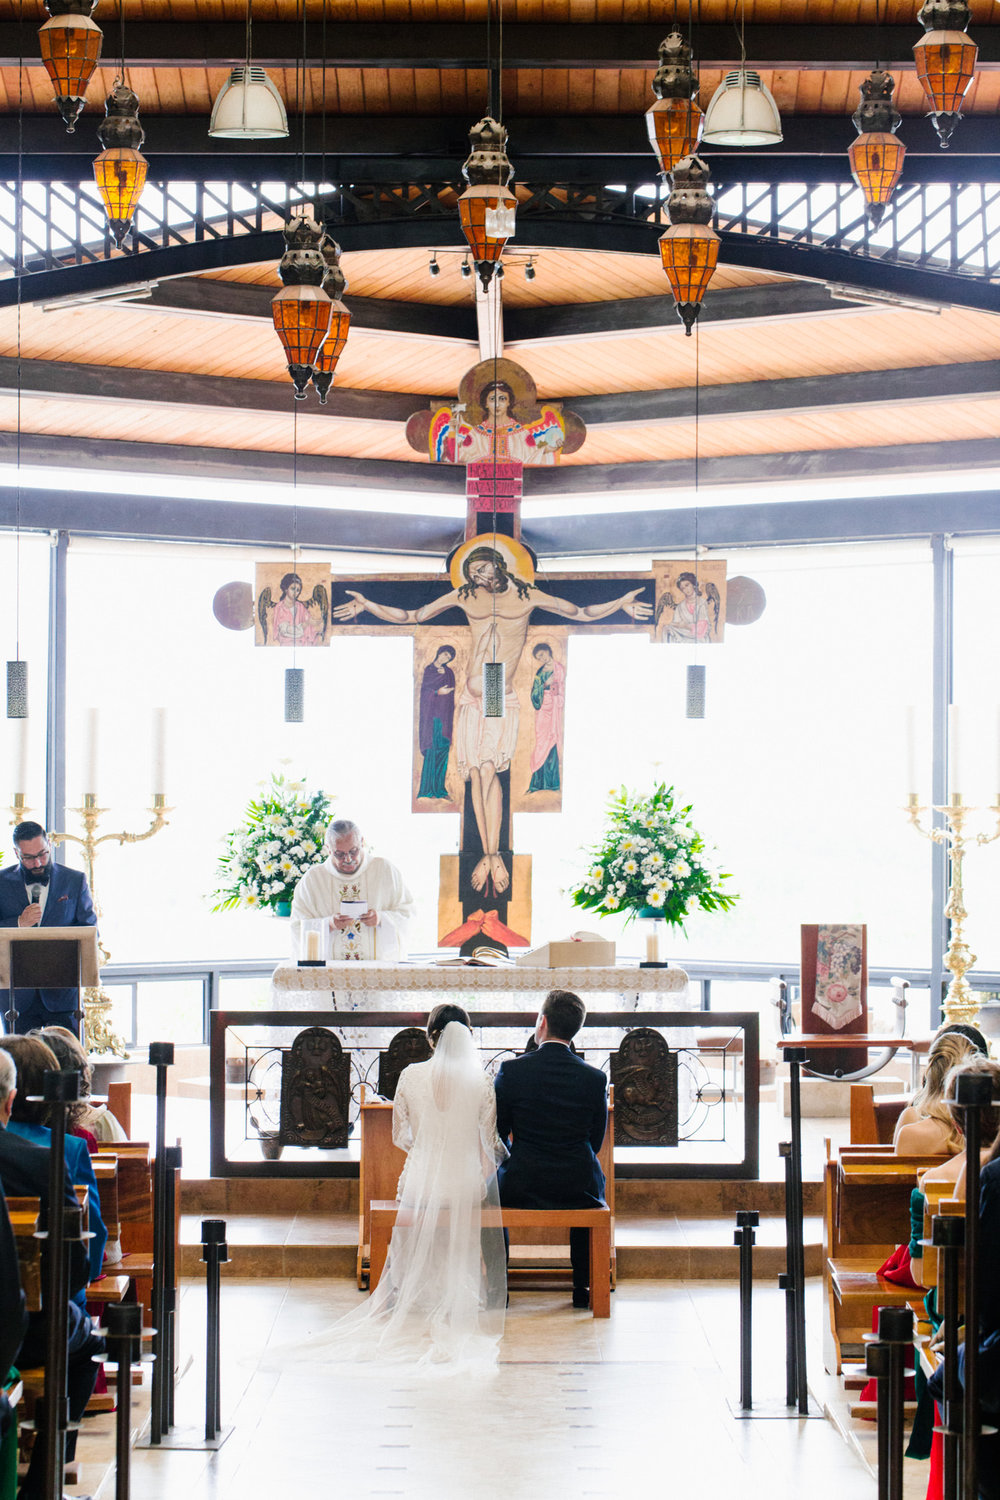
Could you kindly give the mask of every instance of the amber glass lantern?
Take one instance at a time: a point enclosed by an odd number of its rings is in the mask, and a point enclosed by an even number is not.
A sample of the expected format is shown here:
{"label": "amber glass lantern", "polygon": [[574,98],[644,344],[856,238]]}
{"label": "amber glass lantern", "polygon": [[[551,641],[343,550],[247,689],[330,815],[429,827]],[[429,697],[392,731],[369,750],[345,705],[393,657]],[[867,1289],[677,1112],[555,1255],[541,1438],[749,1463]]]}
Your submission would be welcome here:
{"label": "amber glass lantern", "polygon": [[860,103],[852,118],[859,135],[848,151],[851,172],[864,195],[867,215],[874,228],[880,224],[890,197],[901,175],[906,147],[894,135],[902,120],[893,103],[894,79],[883,70],[876,68],[860,86]]}
{"label": "amber glass lantern", "polygon": [[312,382],[318,393],[320,404],[325,405],[328,391],[333,382],[336,367],[347,341],[351,319],[351,313],[344,303],[338,300],[332,302],[329,330],[313,362]]}
{"label": "amber glass lantern", "polygon": [[289,371],[295,387],[295,399],[304,399],[317,356],[330,328],[333,303],[321,287],[310,285],[290,285],[282,288],[272,300],[272,317],[274,326],[284,348]]}
{"label": "amber glass lantern", "polygon": [[101,56],[103,34],[99,26],[90,18],[98,0],[47,0],[46,7],[51,17],[39,29],[39,41],[41,58],[55,91],[56,102],[69,134],[74,132],[76,123],[84,107],[86,88]]}
{"label": "amber glass lantern", "polygon": [[646,112],[645,117],[650,143],[659,160],[663,171],[670,174],[679,161],[695,152],[701,137],[704,121],[703,113],[697,102],[698,80],[691,65],[691,48],[676,29],[661,44],[659,50],[659,65],[652,81],[656,101]]}
{"label": "amber glass lantern", "polygon": [[98,136],[104,149],[94,162],[94,176],[116,244],[121,247],[128,232],[146,181],[148,163],[139,149],[144,141],[144,132],[138,120],[139,98],[120,76],[105,102],[106,118],[98,128]]}
{"label": "amber glass lantern", "polygon": [[488,287],[508,239],[513,235],[517,200],[508,185],[514,169],[506,155],[507,131],[488,115],[470,129],[471,152],[461,170],[469,186],[458,199],[460,224],[473,256],[483,287]]}
{"label": "amber glass lantern", "polygon": [[955,126],[961,118],[961,105],[974,76],[979,48],[965,31],[972,14],[964,0],[926,0],[917,17],[927,34],[913,48],[917,74],[926,95],[932,106],[933,122],[943,148],[947,146]]}
{"label": "amber glass lantern", "polygon": [[688,337],[700,312],[702,299],[717,266],[721,242],[711,225],[713,206],[705,186],[709,177],[709,168],[698,156],[690,156],[677,163],[673,176],[673,189],[666,203],[672,224],[659,239],[662,264],[671,286],[679,314]]}

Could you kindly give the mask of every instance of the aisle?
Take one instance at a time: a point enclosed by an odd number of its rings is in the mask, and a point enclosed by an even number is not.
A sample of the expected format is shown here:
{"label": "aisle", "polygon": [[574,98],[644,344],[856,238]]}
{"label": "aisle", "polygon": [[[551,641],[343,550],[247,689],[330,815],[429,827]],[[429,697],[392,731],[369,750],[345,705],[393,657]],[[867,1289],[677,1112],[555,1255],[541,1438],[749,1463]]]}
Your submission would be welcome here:
{"label": "aisle", "polygon": [[[809,1491],[810,1500],[875,1500],[873,1478],[828,1421],[735,1421],[725,1402],[736,1390],[736,1288],[716,1283],[632,1281],[618,1288],[611,1322],[601,1324],[569,1308],[564,1293],[515,1293],[497,1378],[476,1383],[422,1380],[390,1372],[359,1374],[300,1369],[292,1358],[269,1370],[265,1345],[285,1346],[323,1325],[330,1316],[357,1304],[358,1295],[348,1282],[288,1281],[227,1282],[223,1289],[224,1344],[223,1417],[237,1428],[218,1454],[135,1452],[132,1500],[221,1500],[266,1494],[321,1493],[362,1497],[405,1496],[410,1500],[553,1500],[576,1495],[613,1500],[651,1485],[688,1486],[707,1494],[737,1493],[751,1500]],[[765,1287],[757,1296],[755,1378],[760,1397],[784,1396],[782,1295]],[[188,1287],[181,1300],[182,1347],[195,1361],[178,1388],[178,1422],[196,1424],[202,1415],[201,1288]]]}

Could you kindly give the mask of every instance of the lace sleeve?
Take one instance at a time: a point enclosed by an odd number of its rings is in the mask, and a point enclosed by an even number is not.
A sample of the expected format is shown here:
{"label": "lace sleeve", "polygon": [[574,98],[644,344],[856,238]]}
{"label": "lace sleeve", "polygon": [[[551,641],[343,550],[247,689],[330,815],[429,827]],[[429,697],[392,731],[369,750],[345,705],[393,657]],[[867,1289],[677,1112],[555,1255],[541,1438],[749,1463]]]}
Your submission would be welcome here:
{"label": "lace sleeve", "polygon": [[394,1145],[408,1153],[413,1144],[413,1132],[410,1118],[404,1072],[399,1079],[393,1104],[392,1136]]}
{"label": "lace sleeve", "polygon": [[509,1153],[497,1134],[496,1121],[496,1096],[492,1081],[487,1076],[484,1080],[484,1088],[480,1104],[480,1124],[481,1138],[484,1148],[495,1164],[503,1161]]}

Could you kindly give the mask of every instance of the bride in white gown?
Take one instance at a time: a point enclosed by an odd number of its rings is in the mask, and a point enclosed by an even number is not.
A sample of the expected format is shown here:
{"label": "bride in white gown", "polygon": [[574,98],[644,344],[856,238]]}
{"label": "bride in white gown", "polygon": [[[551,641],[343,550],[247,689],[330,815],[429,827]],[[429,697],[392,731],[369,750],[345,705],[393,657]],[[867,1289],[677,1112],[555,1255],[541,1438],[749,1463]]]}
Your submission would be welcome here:
{"label": "bride in white gown", "polygon": [[333,1359],[405,1362],[446,1372],[495,1369],[506,1306],[505,1255],[496,1182],[496,1165],[507,1154],[496,1134],[495,1094],[492,1083],[483,1070],[465,1010],[447,1003],[436,1008],[428,1018],[427,1033],[435,1052],[429,1061],[409,1065],[400,1076],[393,1108],[393,1140],[408,1154],[397,1192],[399,1209],[382,1278],[366,1304],[349,1314],[309,1343]]}

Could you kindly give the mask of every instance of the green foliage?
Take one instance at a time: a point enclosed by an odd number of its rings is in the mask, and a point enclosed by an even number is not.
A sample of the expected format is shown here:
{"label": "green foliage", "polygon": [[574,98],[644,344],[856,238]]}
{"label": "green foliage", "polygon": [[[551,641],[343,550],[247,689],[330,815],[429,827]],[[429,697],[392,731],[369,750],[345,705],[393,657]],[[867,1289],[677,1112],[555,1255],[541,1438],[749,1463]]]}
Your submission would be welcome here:
{"label": "green foliage", "polygon": [[660,783],[648,796],[631,795],[624,787],[612,794],[608,807],[609,823],[601,842],[588,851],[589,871],[570,892],[575,905],[606,915],[625,914],[629,921],[638,915],[661,915],[669,924],[683,929],[686,916],[697,910],[729,910],[738,897],[727,893],[721,884],[732,876],[716,869],[703,840],[690,821],[691,805],[677,807],[673,788]]}
{"label": "green foliage", "polygon": [[239,906],[273,908],[280,902],[290,902],[297,883],[306,870],[324,859],[324,839],[332,808],[332,799],[325,792],[307,793],[304,780],[288,780],[282,775],[273,773],[262,794],[248,803],[242,825],[225,836],[225,851],[219,858],[215,896],[220,898],[212,910],[228,910]]}

